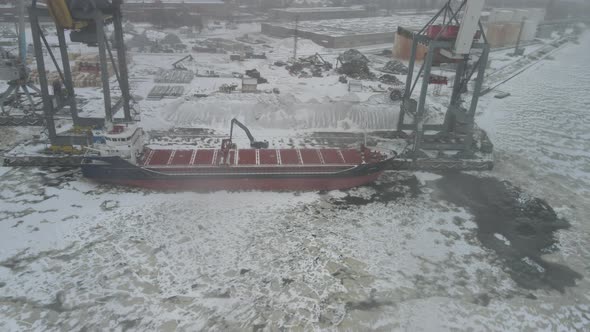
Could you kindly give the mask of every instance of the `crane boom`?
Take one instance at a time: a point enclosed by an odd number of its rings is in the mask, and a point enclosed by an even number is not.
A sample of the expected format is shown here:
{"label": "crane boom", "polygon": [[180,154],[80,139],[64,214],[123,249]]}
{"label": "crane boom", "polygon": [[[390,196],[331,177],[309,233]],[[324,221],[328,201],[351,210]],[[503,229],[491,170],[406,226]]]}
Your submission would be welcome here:
{"label": "crane boom", "polygon": [[27,49],[25,29],[25,6],[24,1],[19,1],[19,6],[18,4],[19,12],[18,30],[19,36],[18,35],[19,48],[19,56],[23,64],[26,63]]}
{"label": "crane boom", "polygon": [[193,60],[193,58],[191,54],[188,55],[178,60],[171,65],[176,69],[181,70],[186,70],[186,68],[184,66],[178,65],[182,62],[187,59],[192,60]]}
{"label": "crane boom", "polygon": [[464,14],[454,46],[453,52],[456,54],[469,54],[472,46],[474,36],[479,27],[479,23],[485,0],[465,0],[466,4]]}

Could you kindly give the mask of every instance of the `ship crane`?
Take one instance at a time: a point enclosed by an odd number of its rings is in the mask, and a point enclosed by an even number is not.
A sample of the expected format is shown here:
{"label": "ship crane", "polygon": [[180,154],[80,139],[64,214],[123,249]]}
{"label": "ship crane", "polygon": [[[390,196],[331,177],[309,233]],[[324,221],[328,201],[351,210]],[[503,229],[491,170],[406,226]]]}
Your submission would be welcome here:
{"label": "ship crane", "polygon": [[250,147],[257,149],[265,149],[269,147],[269,143],[266,141],[256,141],[248,128],[235,118],[231,120],[230,135],[229,139],[224,139],[222,142],[222,150],[225,149],[231,148],[233,145],[232,141],[234,124],[242,129],[246,134],[250,142]]}

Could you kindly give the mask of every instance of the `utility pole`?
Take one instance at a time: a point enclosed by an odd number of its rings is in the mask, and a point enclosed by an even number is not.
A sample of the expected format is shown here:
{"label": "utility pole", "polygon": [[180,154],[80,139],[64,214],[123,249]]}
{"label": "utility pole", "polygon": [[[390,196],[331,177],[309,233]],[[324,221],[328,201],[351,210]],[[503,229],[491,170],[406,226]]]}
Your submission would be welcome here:
{"label": "utility pole", "polygon": [[298,37],[298,31],[299,15],[296,15],[295,22],[294,41],[293,57],[293,61],[296,62],[297,60],[297,55]]}
{"label": "utility pole", "polygon": [[514,53],[513,52],[512,56],[519,56],[524,54],[524,49],[521,50],[519,46],[521,46],[520,45],[522,34],[524,27],[526,18],[523,18],[520,28],[516,43]]}
{"label": "utility pole", "polygon": [[25,26],[25,22],[24,18],[25,14],[25,0],[18,0],[19,4],[19,13],[18,30],[19,36],[18,40],[19,44],[19,54],[22,64],[25,65],[26,61],[27,50],[26,45]]}

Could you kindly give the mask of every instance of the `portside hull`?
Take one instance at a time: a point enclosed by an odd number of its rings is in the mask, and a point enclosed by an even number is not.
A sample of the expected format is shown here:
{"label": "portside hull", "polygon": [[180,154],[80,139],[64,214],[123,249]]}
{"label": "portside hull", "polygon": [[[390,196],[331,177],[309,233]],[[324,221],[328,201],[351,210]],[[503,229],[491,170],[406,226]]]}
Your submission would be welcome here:
{"label": "portside hull", "polygon": [[189,190],[193,191],[238,190],[267,190],[290,191],[325,190],[345,189],[363,185],[375,181],[383,171],[387,161],[373,164],[364,164],[342,171],[329,172],[321,174],[315,173],[260,173],[256,174],[248,173],[241,174],[233,168],[231,173],[203,174],[196,173],[190,174],[184,174],[166,173],[136,166],[116,157],[99,158],[106,164],[82,163],[82,169],[83,175],[88,178],[100,182],[121,185],[141,187],[162,190]]}
{"label": "portside hull", "polygon": [[335,190],[352,188],[373,182],[380,176],[381,172],[368,175],[350,177],[332,178],[313,178],[309,177],[291,178],[253,178],[249,177],[243,178],[223,178],[209,179],[205,178],[187,179],[147,179],[143,180],[139,179],[104,179],[99,181],[107,183],[161,190],[181,190],[204,191],[229,190],[231,191],[248,190],[283,191]]}

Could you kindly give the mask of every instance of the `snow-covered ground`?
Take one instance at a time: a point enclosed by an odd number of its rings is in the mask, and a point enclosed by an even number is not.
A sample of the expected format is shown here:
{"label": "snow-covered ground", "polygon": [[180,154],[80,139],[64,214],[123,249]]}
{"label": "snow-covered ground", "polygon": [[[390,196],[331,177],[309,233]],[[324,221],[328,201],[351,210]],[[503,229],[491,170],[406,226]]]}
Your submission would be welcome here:
{"label": "snow-covered ground", "polygon": [[[331,330],[586,330],[590,328],[590,286],[586,274],[590,270],[589,197],[588,95],[589,77],[586,56],[590,50],[590,34],[586,34],[579,45],[570,45],[501,87],[513,96],[498,101],[490,94],[481,99],[478,123],[490,133],[498,158],[493,175],[520,185],[525,192],[511,197],[497,181],[473,176],[443,176],[427,173],[388,173],[375,185],[344,191],[300,193],[230,192],[204,193],[165,193],[100,185],[84,180],[76,170],[0,169],[0,330],[224,330],[326,329]],[[214,94],[210,97],[155,101],[140,100],[143,127],[161,131],[176,126],[226,129],[230,119],[237,116],[264,134],[297,136],[301,131],[393,127],[398,106],[383,96],[367,92],[351,95],[335,74],[321,78],[295,79],[283,68],[267,66],[289,55],[292,40],[272,40],[274,50],[269,61],[230,62],[226,55],[197,55],[197,68],[231,72],[257,68],[281,94]],[[182,54],[165,55],[135,54],[131,72],[133,93],[144,97],[151,88],[154,70],[170,67]],[[528,193],[546,200],[572,227],[560,221],[546,225],[547,211],[527,209],[534,200]],[[196,78],[187,90],[216,89],[220,79]],[[332,62],[337,54],[301,40],[305,53],[322,52]],[[486,218],[485,210],[498,211],[498,220]],[[89,105],[88,115],[103,109]],[[439,106],[437,96],[430,96],[430,103]],[[511,211],[501,202],[515,204]],[[237,33],[229,30],[214,34]],[[9,138],[15,133],[2,131]]]}

